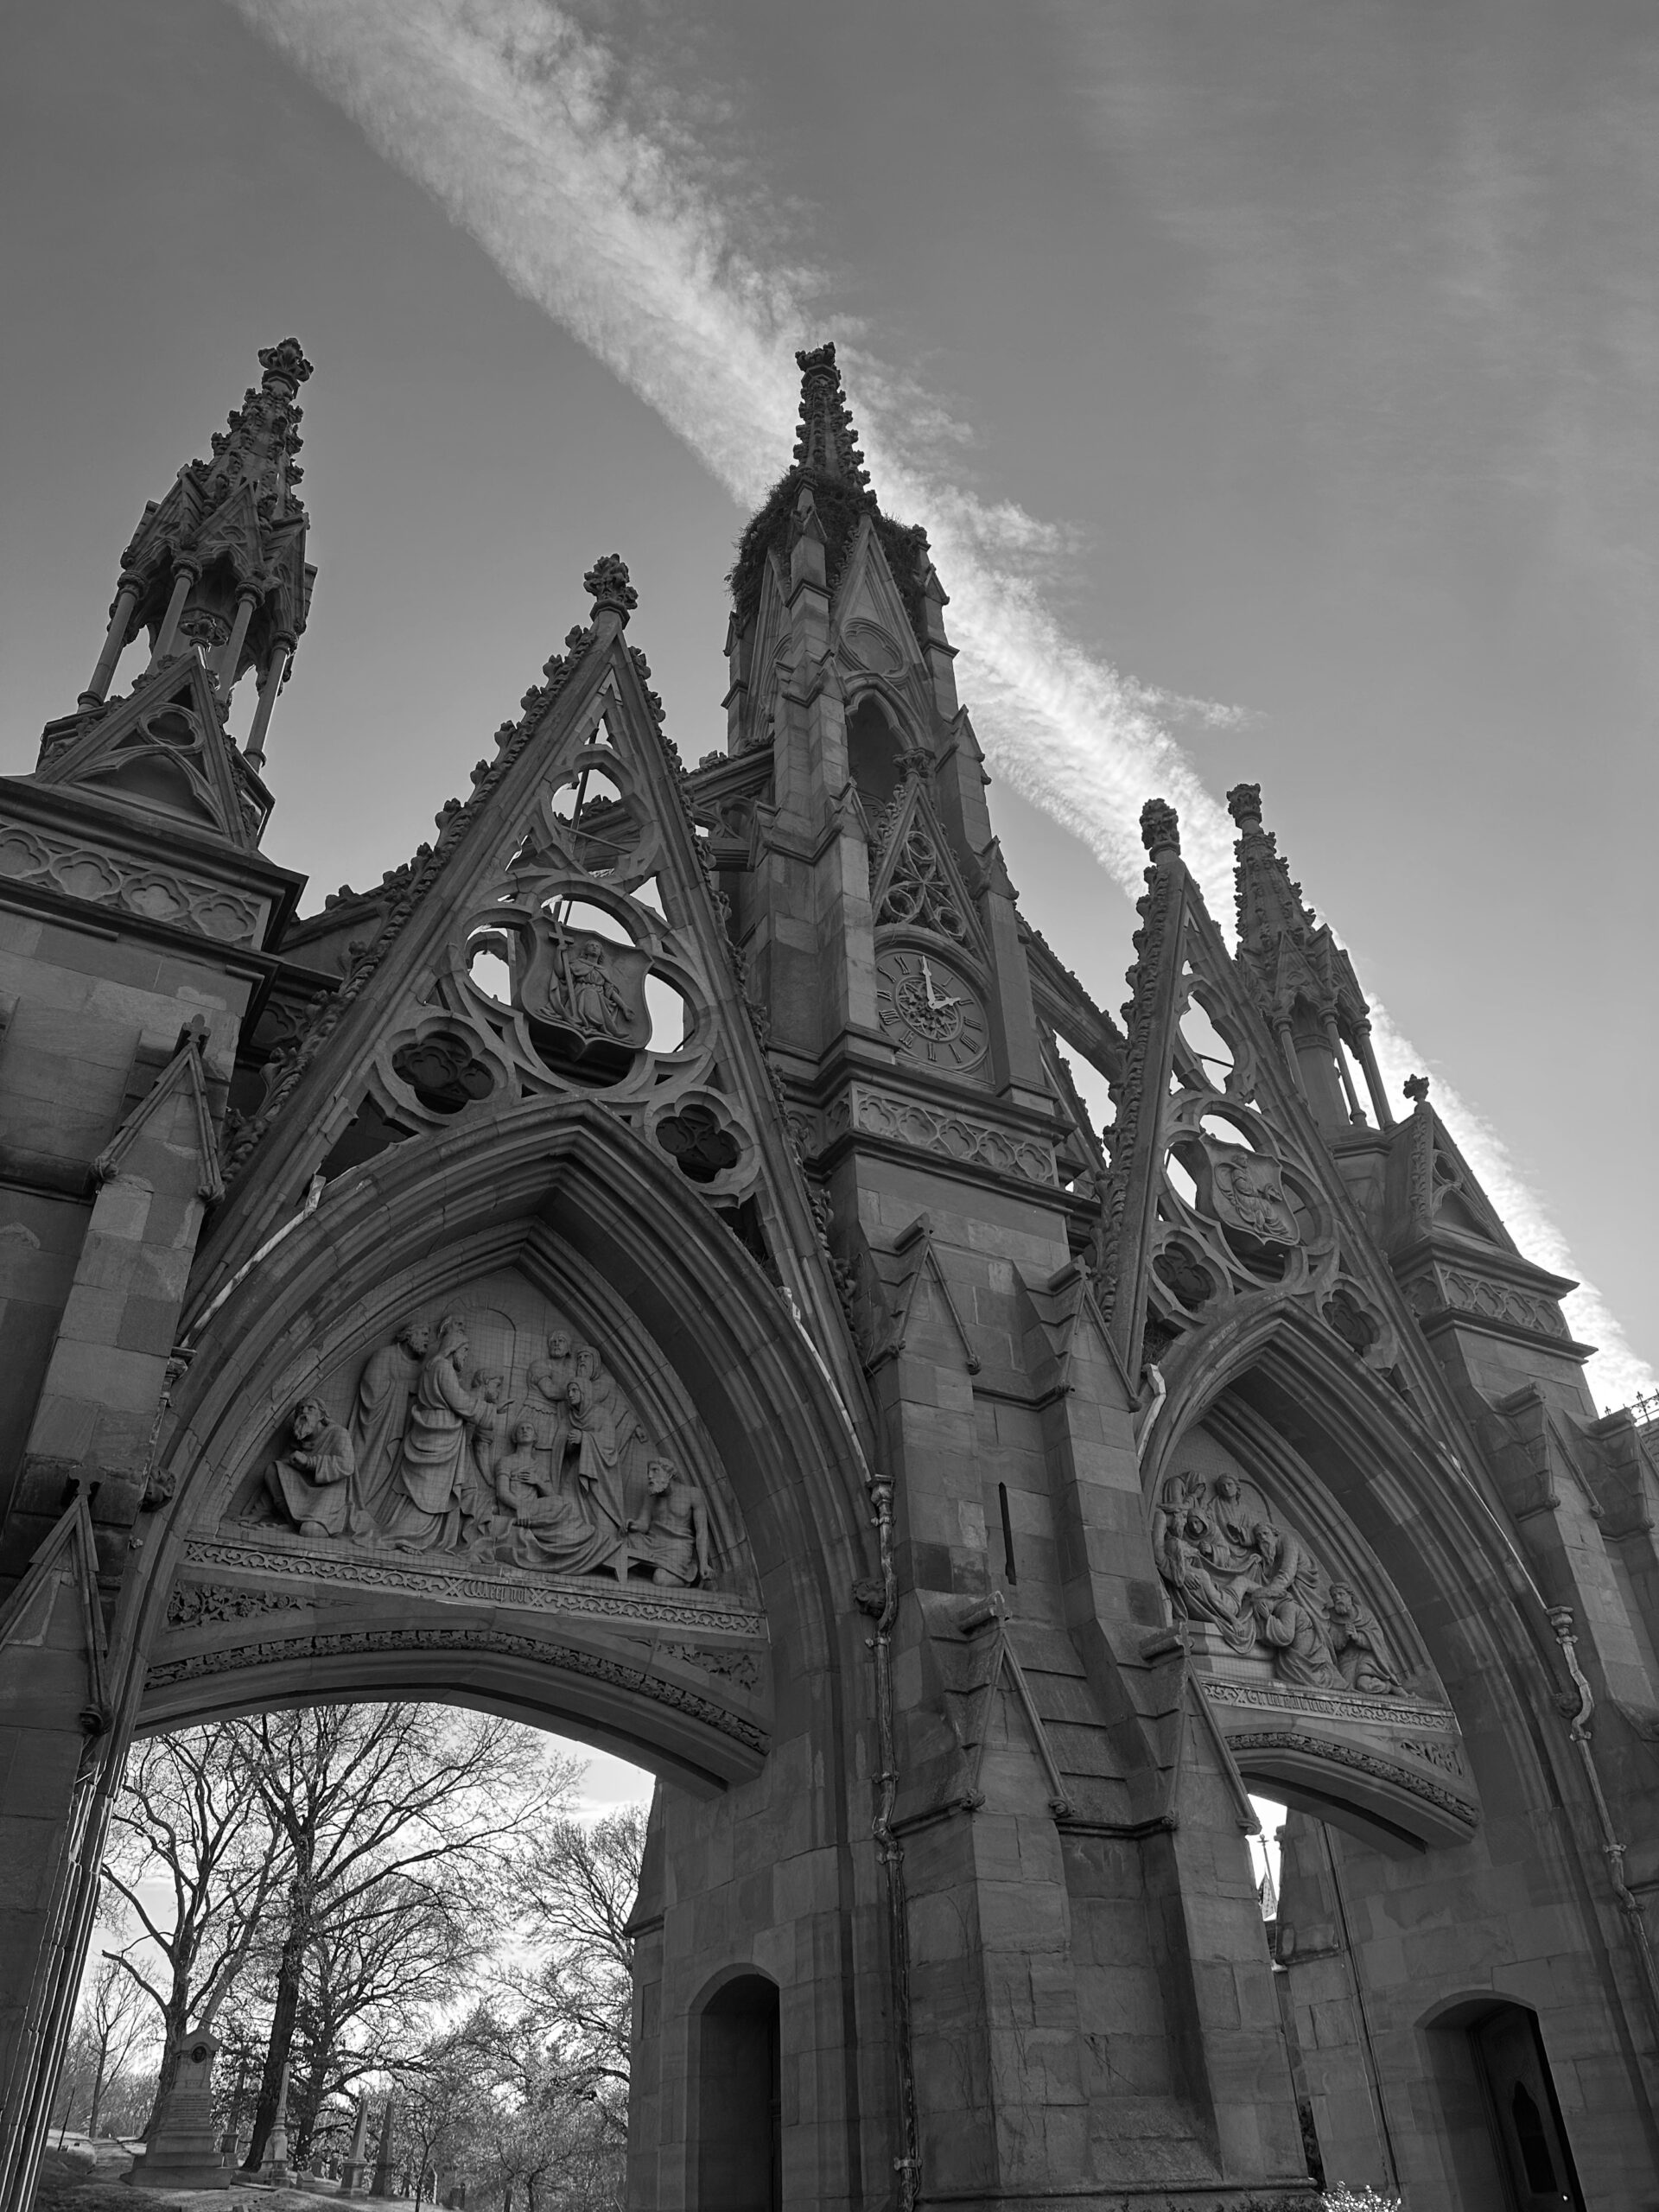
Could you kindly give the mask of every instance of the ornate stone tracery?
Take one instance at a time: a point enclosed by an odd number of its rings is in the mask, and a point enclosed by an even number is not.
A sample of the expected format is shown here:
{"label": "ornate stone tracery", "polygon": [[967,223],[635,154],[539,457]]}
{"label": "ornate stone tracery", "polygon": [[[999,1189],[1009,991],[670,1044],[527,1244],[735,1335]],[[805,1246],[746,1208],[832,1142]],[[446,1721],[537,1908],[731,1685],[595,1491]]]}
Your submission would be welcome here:
{"label": "ornate stone tracery", "polygon": [[[1256,1054],[1220,994],[1189,963],[1180,977],[1183,1018],[1196,1006],[1232,1058],[1217,1084],[1209,1059],[1181,1036],[1175,1054],[1175,1071],[1161,1122],[1164,1168],[1150,1239],[1148,1350],[1160,1350],[1181,1335],[1223,1319],[1244,1300],[1284,1300],[1315,1313],[1365,1366],[1386,1376],[1399,1362],[1399,1334],[1389,1313],[1345,1264],[1337,1220],[1317,1171],[1281,1120],[1258,1110]],[[1188,934],[1192,960],[1202,965],[1203,948]]]}

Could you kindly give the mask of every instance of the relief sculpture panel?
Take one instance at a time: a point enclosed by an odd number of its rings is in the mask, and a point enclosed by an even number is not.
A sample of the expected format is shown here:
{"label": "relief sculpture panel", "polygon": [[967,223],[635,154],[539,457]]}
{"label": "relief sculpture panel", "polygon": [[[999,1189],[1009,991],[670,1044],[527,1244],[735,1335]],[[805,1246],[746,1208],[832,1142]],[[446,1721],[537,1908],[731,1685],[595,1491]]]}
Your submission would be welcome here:
{"label": "relief sculpture panel", "polygon": [[1293,1688],[1394,1697],[1402,1690],[1402,1674],[1371,1612],[1347,1581],[1332,1579],[1303,1540],[1281,1525],[1260,1494],[1234,1474],[1185,1471],[1166,1478],[1154,1515],[1152,1535],[1155,1559],[1178,1618],[1204,1625],[1223,1649],[1238,1658],[1268,1662],[1274,1680]]}
{"label": "relief sculpture panel", "polygon": [[704,1487],[668,1448],[625,1389],[604,1347],[570,1326],[524,1282],[513,1311],[461,1300],[432,1316],[412,1313],[391,1336],[334,1382],[295,1404],[254,1485],[246,1484],[231,1521],[392,1554],[438,1554],[563,1575],[593,1575],[664,1588],[714,1589],[722,1551]]}

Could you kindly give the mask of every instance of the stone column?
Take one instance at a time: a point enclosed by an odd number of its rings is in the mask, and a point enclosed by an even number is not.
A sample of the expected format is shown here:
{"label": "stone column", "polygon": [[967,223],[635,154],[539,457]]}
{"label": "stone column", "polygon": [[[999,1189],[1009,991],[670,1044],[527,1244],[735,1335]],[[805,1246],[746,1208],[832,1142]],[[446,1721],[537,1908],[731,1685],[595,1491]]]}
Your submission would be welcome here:
{"label": "stone column", "polygon": [[1325,1016],[1324,1025],[1327,1039],[1339,1076],[1351,1124],[1363,1127],[1365,1117],[1358,1101],[1348,1062],[1342,1046],[1337,1020],[1333,1014]]}
{"label": "stone column", "polygon": [[1371,1025],[1367,1020],[1357,1025],[1356,1031],[1362,1068],[1364,1074],[1379,1128],[1385,1130],[1394,1126],[1394,1116],[1389,1106],[1371,1039]]}
{"label": "stone column", "polygon": [[292,647],[292,640],[278,639],[258,685],[257,707],[245,749],[245,756],[255,771],[262,770],[264,763],[264,743],[276,700],[283,682]]}
{"label": "stone column", "polygon": [[227,692],[236,681],[237,665],[258,596],[257,589],[250,585],[238,588],[236,612],[227,640],[216,657],[216,666],[223,690]]}
{"label": "stone column", "polygon": [[149,666],[155,667],[171,652],[176,641],[179,625],[192,588],[197,579],[197,572],[194,566],[181,563],[177,571],[172,594],[155,643]]}
{"label": "stone column", "polygon": [[127,627],[137,603],[141,586],[139,578],[124,574],[111,611],[108,632],[86,690],[79,696],[79,704],[86,707],[103,703],[106,697],[114,671],[124,645]]}

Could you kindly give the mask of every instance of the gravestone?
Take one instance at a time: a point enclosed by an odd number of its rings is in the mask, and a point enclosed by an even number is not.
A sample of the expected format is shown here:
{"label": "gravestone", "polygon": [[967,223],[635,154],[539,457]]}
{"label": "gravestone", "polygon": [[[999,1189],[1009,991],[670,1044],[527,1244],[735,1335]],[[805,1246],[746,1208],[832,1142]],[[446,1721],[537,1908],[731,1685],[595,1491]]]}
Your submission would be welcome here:
{"label": "gravestone", "polygon": [[230,2177],[213,2120],[212,2069],[219,2044],[212,2035],[200,2032],[186,2037],[178,2049],[177,2072],[146,2149],[138,2154],[124,2179],[132,2186],[221,2190],[229,2186]]}

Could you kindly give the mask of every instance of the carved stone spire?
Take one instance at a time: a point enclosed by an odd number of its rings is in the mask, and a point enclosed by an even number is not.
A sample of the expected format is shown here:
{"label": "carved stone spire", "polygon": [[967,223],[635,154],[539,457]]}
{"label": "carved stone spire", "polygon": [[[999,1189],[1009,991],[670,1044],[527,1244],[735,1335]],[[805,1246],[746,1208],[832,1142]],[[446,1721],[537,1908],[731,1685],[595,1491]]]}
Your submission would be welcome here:
{"label": "carved stone spire", "polygon": [[1236,957],[1317,1121],[1330,1132],[1365,1124],[1344,1048],[1354,1053],[1363,1067],[1378,1120],[1386,1127],[1391,1120],[1371,1049],[1369,1011],[1348,955],[1310,909],[1262,817],[1260,785],[1240,783],[1227,793],[1227,804],[1240,833],[1236,844],[1236,896],[1239,940]]}
{"label": "carved stone spire", "polygon": [[[926,532],[884,514],[864,463],[838,369],[833,341],[797,353],[802,380],[799,419],[791,465],[745,529],[730,575],[734,615],[728,645],[734,683],[728,697],[733,750],[763,741],[771,702],[753,695],[753,678],[775,658],[786,629],[790,659],[806,652],[815,664],[823,658],[831,622],[846,615],[873,565],[885,573],[871,590],[881,605],[863,610],[891,637],[910,632],[943,715],[955,715],[957,702],[942,611],[948,600],[931,563]],[[779,601],[793,612],[755,628],[768,572],[775,576]]]}
{"label": "carved stone spire", "polygon": [[1281,937],[1287,931],[1298,943],[1305,943],[1315,929],[1315,918],[1304,904],[1300,885],[1290,880],[1287,862],[1278,853],[1275,836],[1262,828],[1260,785],[1239,783],[1227,793],[1227,806],[1240,832],[1236,844],[1236,901],[1240,947],[1254,954],[1275,953]]}
{"label": "carved stone spire", "polygon": [[803,375],[799,427],[793,458],[802,472],[813,480],[839,483],[856,491],[868,489],[869,482],[836,365],[835,343],[830,340],[814,349],[797,352],[796,359]]}
{"label": "carved stone spire", "polygon": [[[306,621],[315,570],[304,560],[308,518],[300,497],[298,390],[313,372],[297,340],[289,337],[260,351],[261,378],[212,439],[209,459],[188,463],[161,501],[150,503],[122,556],[122,570],[104,646],[79,703],[81,721],[104,709],[121,652],[144,630],[152,647],[146,677],[194,651],[222,702],[247,669],[257,670],[260,697],[246,751],[257,767],[272,706]],[[64,724],[54,724],[57,744],[72,732]]]}

